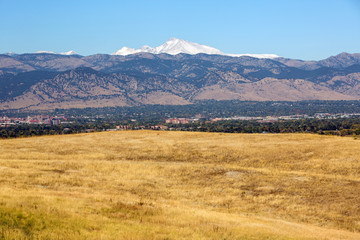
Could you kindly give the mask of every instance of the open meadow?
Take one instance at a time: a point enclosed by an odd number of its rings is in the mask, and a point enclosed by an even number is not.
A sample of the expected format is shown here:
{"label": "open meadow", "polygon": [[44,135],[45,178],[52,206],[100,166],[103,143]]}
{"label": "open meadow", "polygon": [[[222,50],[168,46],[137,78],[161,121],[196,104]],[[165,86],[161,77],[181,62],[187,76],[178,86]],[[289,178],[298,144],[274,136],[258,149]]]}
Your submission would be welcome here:
{"label": "open meadow", "polygon": [[155,131],[119,131],[109,132],[0,140],[0,239],[221,239],[360,239],[360,140],[350,137],[325,136],[309,134],[234,134]]}

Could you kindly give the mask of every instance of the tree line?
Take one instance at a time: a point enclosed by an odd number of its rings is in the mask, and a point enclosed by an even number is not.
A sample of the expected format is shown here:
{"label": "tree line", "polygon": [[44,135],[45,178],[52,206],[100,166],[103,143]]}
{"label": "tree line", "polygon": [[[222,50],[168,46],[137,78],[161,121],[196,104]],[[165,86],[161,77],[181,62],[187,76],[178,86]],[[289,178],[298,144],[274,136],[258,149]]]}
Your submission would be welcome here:
{"label": "tree line", "polygon": [[[290,120],[284,120],[273,122],[241,121],[235,120],[212,122],[201,120],[197,122],[186,124],[161,124],[168,126],[167,130],[189,131],[208,132],[241,133],[306,133],[327,134],[343,136],[356,135],[360,135],[360,118],[354,117],[345,119],[312,119]],[[160,122],[148,121],[139,121],[135,122],[127,121],[108,121],[105,119],[100,119],[94,122],[80,122],[69,124],[53,125],[55,126],[45,125],[32,125],[26,124],[0,128],[0,138],[4,139],[9,138],[28,137],[46,135],[56,135],[103,131],[116,128],[116,126],[126,126],[128,130],[149,129]]]}

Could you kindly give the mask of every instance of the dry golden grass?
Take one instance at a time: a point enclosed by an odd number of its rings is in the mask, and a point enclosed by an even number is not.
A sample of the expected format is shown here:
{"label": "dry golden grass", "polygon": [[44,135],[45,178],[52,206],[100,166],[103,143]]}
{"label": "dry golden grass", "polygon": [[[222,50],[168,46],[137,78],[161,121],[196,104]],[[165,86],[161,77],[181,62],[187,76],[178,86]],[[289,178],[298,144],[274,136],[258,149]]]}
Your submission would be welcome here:
{"label": "dry golden grass", "polygon": [[125,131],[59,136],[51,136],[6,140],[0,141],[0,239],[215,239],[360,239],[360,140],[307,134],[234,134],[144,131]]}

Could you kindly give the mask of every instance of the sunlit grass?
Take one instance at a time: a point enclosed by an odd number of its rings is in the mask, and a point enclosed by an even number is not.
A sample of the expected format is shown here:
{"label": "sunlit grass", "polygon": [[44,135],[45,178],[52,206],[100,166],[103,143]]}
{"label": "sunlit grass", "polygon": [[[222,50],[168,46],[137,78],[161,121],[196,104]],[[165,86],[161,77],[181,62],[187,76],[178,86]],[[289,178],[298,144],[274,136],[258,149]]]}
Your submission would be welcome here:
{"label": "sunlit grass", "polygon": [[149,131],[126,131],[122,132],[97,133],[61,136],[51,136],[4,140],[0,141],[0,239],[17,239],[21,238],[38,239],[360,239],[360,141],[348,138],[307,134],[229,134]]}

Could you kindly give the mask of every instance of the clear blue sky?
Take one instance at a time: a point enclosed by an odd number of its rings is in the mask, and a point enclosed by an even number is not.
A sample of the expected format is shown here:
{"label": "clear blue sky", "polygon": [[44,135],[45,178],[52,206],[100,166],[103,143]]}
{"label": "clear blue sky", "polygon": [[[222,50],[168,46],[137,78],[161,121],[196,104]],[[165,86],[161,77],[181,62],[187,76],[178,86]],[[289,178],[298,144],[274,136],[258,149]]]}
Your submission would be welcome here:
{"label": "clear blue sky", "polygon": [[228,53],[273,53],[281,56],[300,59],[313,60],[321,59],[343,52],[360,52],[360,0],[250,0],[246,1],[234,0],[142,0],[122,0],[116,1],[96,0],[0,0],[0,53],[9,52],[23,53],[44,50],[59,52],[74,50],[83,55],[89,55],[97,53],[112,53],[124,46],[138,48],[143,45],[158,46],[172,37],[180,38],[214,47]]}

